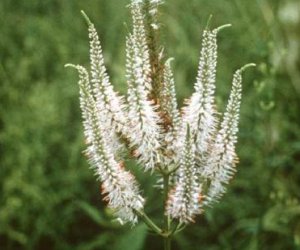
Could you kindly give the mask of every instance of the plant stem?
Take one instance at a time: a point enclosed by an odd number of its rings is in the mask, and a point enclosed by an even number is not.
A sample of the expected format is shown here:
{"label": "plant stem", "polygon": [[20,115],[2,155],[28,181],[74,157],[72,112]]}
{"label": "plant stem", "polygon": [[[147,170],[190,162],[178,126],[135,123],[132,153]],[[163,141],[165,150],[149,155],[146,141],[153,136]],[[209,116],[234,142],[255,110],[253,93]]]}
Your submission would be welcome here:
{"label": "plant stem", "polygon": [[135,210],[136,214],[142,219],[147,226],[155,232],[160,235],[163,235],[163,231],[148,217],[145,213],[137,210]]}
{"label": "plant stem", "polygon": [[171,250],[171,238],[170,237],[166,237],[164,240],[164,250]]}
{"label": "plant stem", "polygon": [[[163,69],[164,67],[161,49],[158,44],[159,38],[159,33],[157,29],[153,25],[157,25],[157,18],[156,14],[151,13],[151,4],[150,0],[144,0],[145,23],[148,41],[147,42],[149,47],[150,57],[151,70],[152,88],[152,92],[150,96],[155,102],[155,103],[159,103],[161,88],[162,88],[163,74]],[[164,224],[162,232],[160,235],[164,237],[164,250],[171,250],[171,232],[170,227],[171,223],[169,215],[164,215]],[[163,177],[163,209],[165,206],[168,198],[169,188],[169,181],[170,173],[166,171],[159,167],[160,172]]]}
{"label": "plant stem", "polygon": [[[170,225],[170,217],[167,215],[165,215],[164,218],[164,231],[165,235],[164,240],[164,250],[171,250],[171,242]],[[163,177],[164,185],[164,196],[163,203],[164,201],[163,207],[165,207],[166,201],[167,203],[169,188],[169,174],[165,174]]]}

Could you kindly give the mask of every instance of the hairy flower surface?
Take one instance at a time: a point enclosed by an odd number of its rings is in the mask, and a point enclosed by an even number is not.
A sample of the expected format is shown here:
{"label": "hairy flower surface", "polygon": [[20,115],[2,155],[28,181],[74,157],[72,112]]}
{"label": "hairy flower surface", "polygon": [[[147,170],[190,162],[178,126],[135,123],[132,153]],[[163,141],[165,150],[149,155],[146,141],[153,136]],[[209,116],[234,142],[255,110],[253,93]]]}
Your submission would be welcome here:
{"label": "hairy flower surface", "polygon": [[[215,29],[206,28],[203,33],[197,77],[194,86],[195,91],[179,113],[175,90],[175,82],[170,63],[171,59],[166,60],[163,52],[157,43],[158,31],[158,6],[163,2],[159,0],[132,0],[130,7],[132,18],[132,32],[126,37],[126,77],[128,88],[126,97],[117,94],[107,75],[98,34],[94,26],[83,12],[89,27],[90,51],[90,73],[81,66],[68,65],[76,68],[79,72],[80,104],[87,147],[86,152],[90,163],[102,183],[102,190],[109,207],[113,209],[121,221],[135,223],[138,215],[156,232],[163,233],[143,212],[144,200],[141,196],[137,182],[132,174],[124,168],[121,158],[125,152],[130,152],[129,157],[134,157],[144,169],[158,174],[163,183],[165,204],[165,213],[168,217],[183,223],[193,222],[196,216],[204,210],[206,205],[211,205],[223,195],[230,180],[234,176],[237,159],[235,148],[237,137],[242,87],[242,71],[254,64],[249,64],[236,71],[233,78],[232,88],[226,109],[222,120],[216,106],[215,99],[217,56],[217,35],[220,30],[231,25],[224,25]],[[168,228],[168,220],[165,221]]]}
{"label": "hairy flower surface", "polygon": [[162,86],[160,94],[160,105],[162,114],[161,115],[163,120],[164,130],[164,138],[163,142],[165,151],[164,152],[164,168],[166,168],[177,161],[176,158],[177,152],[176,143],[176,139],[178,136],[181,126],[181,119],[177,104],[175,88],[175,83],[173,73],[171,68],[171,64],[172,58],[171,58],[166,61],[164,66],[164,70]]}
{"label": "hairy flower surface", "polygon": [[108,137],[103,128],[103,122],[99,116],[99,112],[96,101],[93,95],[90,85],[88,73],[83,67],[79,66],[69,65],[77,69],[80,77],[79,85],[80,89],[80,104],[83,116],[85,133],[87,141],[88,147],[86,151],[90,163],[102,183],[102,192],[105,196],[104,200],[106,200],[108,204],[122,221],[135,223],[138,220],[133,210],[142,210],[143,208],[144,199],[139,194],[138,186],[133,175],[123,169],[122,164],[117,162],[113,154],[113,149]]}
{"label": "hairy flower surface", "polygon": [[183,109],[183,122],[189,124],[193,134],[195,134],[196,140],[197,153],[202,161],[208,151],[212,139],[215,133],[218,120],[214,97],[215,91],[217,56],[217,34],[219,30],[229,25],[225,25],[211,31],[209,29],[205,29],[203,33],[202,46],[199,65],[198,69],[198,73],[195,85],[195,91],[185,107]]}
{"label": "hairy flower surface", "polygon": [[91,85],[97,108],[97,115],[101,121],[103,132],[107,135],[105,136],[110,138],[110,142],[114,144],[112,148],[115,152],[122,147],[121,146],[116,133],[120,133],[126,138],[128,131],[128,124],[127,117],[125,114],[125,108],[124,99],[117,95],[117,94],[113,89],[113,87],[110,82],[109,77],[106,72],[102,50],[97,32],[93,24],[87,18],[89,26],[90,50],[91,76]]}
{"label": "hairy flower surface", "polygon": [[201,185],[199,185],[198,178],[196,173],[195,156],[195,148],[194,139],[188,126],[186,132],[186,138],[184,143],[183,156],[181,160],[176,183],[174,189],[170,192],[166,210],[167,213],[170,217],[179,219],[180,221],[185,223],[193,221],[195,216],[201,212],[200,207],[199,197],[201,197]]}
{"label": "hairy flower surface", "polygon": [[129,36],[127,42],[127,72],[128,94],[128,115],[130,122],[132,137],[132,146],[136,148],[136,153],[140,160],[144,165],[146,170],[153,170],[159,159],[159,152],[158,152],[160,145],[160,128],[158,124],[159,119],[152,102],[148,98],[148,92],[144,83],[146,77],[143,70],[143,64],[140,52],[138,48],[137,42],[134,36]]}
{"label": "hairy flower surface", "polygon": [[241,100],[242,84],[242,71],[248,67],[253,66],[253,64],[249,64],[236,71],[233,77],[232,89],[223,119],[219,131],[218,131],[203,172],[202,171],[202,176],[209,179],[210,183],[211,183],[209,189],[207,196],[208,198],[208,202],[218,200],[222,196],[225,191],[224,185],[228,183],[233,176],[236,170],[235,167],[237,160],[235,149],[235,145],[237,141],[237,137],[239,117],[239,112]]}
{"label": "hairy flower surface", "polygon": [[145,28],[142,12],[142,8],[141,4],[133,4],[131,9],[133,20],[133,33],[127,37],[126,50],[127,63],[126,72],[128,87],[128,117],[130,122],[131,132],[131,146],[135,148],[136,155],[144,166],[146,170],[153,170],[159,161],[159,154],[161,130],[159,124],[159,117],[156,111],[153,101],[149,100],[150,93],[152,88],[151,69],[150,63],[149,50],[146,39]]}

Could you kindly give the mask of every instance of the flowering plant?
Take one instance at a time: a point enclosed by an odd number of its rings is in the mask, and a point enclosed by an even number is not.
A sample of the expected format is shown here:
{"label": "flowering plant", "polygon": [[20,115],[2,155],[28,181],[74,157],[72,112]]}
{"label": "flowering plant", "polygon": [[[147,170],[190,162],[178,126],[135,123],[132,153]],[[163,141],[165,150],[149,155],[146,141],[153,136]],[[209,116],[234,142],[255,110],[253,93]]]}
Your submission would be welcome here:
{"label": "flowering plant", "polygon": [[[233,77],[232,88],[226,110],[222,117],[217,111],[214,98],[215,90],[217,55],[217,32],[231,25],[225,25],[211,30],[208,25],[204,31],[197,78],[194,86],[195,91],[180,112],[176,100],[174,79],[171,66],[171,59],[166,59],[163,50],[157,43],[158,39],[159,24],[157,20],[160,0],[132,0],[130,6],[133,28],[126,40],[126,76],[128,87],[127,97],[120,96],[114,89],[107,74],[99,38],[94,25],[82,11],[89,27],[91,71],[79,65],[67,65],[75,68],[79,71],[80,104],[87,147],[86,152],[90,163],[102,183],[102,194],[120,222],[136,224],[139,217],[153,231],[165,238],[165,249],[170,249],[170,241],[173,236],[189,223],[208,206],[219,200],[225,191],[225,186],[234,175],[237,158],[235,151],[237,137],[242,85],[242,72],[248,67],[255,64],[249,64],[236,71]],[[144,207],[146,203],[135,177],[126,169],[122,160],[125,152],[129,152],[130,156],[134,157],[143,169],[151,173],[156,172],[160,177],[165,207],[163,227],[158,226],[145,214]]]}

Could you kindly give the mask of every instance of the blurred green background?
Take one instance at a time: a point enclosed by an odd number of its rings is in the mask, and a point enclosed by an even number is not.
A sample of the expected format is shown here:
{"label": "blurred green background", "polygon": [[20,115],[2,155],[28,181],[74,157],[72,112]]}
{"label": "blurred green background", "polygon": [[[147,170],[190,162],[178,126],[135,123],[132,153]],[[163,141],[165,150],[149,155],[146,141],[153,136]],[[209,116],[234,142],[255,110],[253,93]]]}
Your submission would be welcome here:
{"label": "blurred green background", "polygon": [[[105,209],[100,196],[99,186],[82,153],[84,146],[78,97],[77,74],[63,67],[66,62],[88,65],[88,46],[87,29],[79,10],[84,9],[96,25],[101,38],[108,70],[117,89],[124,93],[126,88],[125,79],[125,38],[130,20],[127,5],[130,0],[42,0],[0,0],[0,228],[0,249],[70,249],[74,250],[110,249],[117,250],[162,249],[160,238],[148,234],[143,224],[134,228],[120,227],[112,221],[111,213]],[[246,63],[255,62],[259,66],[245,73],[238,151],[240,158],[237,174],[221,202],[209,210],[185,231],[177,236],[173,243],[174,250],[274,249],[279,250],[300,249],[300,78],[300,0],[188,0],[165,0],[161,17],[163,43],[169,56],[175,57],[174,67],[178,97],[180,103],[192,93],[196,74],[201,34],[210,14],[214,15],[212,23],[214,27],[230,22],[234,27],[224,30],[219,36],[219,52],[217,102],[221,112],[227,99],[234,70]],[[153,176],[137,174],[147,197],[148,212],[159,223],[159,205],[151,187]]]}

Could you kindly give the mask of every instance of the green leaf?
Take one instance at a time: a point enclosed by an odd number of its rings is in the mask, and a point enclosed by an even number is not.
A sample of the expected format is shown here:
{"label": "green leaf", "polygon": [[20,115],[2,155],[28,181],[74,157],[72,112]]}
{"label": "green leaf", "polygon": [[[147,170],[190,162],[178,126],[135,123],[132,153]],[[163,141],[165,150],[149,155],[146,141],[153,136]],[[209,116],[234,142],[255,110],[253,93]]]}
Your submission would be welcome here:
{"label": "green leaf", "polygon": [[88,216],[95,222],[100,225],[107,225],[107,221],[105,219],[102,215],[100,210],[97,209],[91,205],[85,202],[81,201],[77,202],[77,203],[80,209],[82,209],[86,214]]}
{"label": "green leaf", "polygon": [[28,242],[28,238],[24,233],[14,230],[10,229],[8,232],[9,238],[13,239],[18,242],[18,243],[22,245],[26,245]]}
{"label": "green leaf", "polygon": [[300,246],[300,223],[298,223],[294,231],[294,239],[295,245]]}
{"label": "green leaf", "polygon": [[263,224],[264,230],[269,231],[285,234],[289,234],[290,232],[290,228],[289,223],[294,220],[300,215],[300,207],[299,205],[289,206],[291,207],[285,206],[277,205],[268,210],[263,219]]}
{"label": "green leaf", "polygon": [[100,247],[104,246],[110,238],[111,236],[108,234],[103,234],[97,237],[93,240],[91,242],[80,244],[82,245],[78,246],[77,250],[87,250],[100,249]]}
{"label": "green leaf", "polygon": [[128,231],[129,232],[125,234],[121,236],[120,236],[113,249],[116,250],[139,250],[143,249],[144,242],[146,237],[147,229],[147,227],[143,224],[141,224]]}

